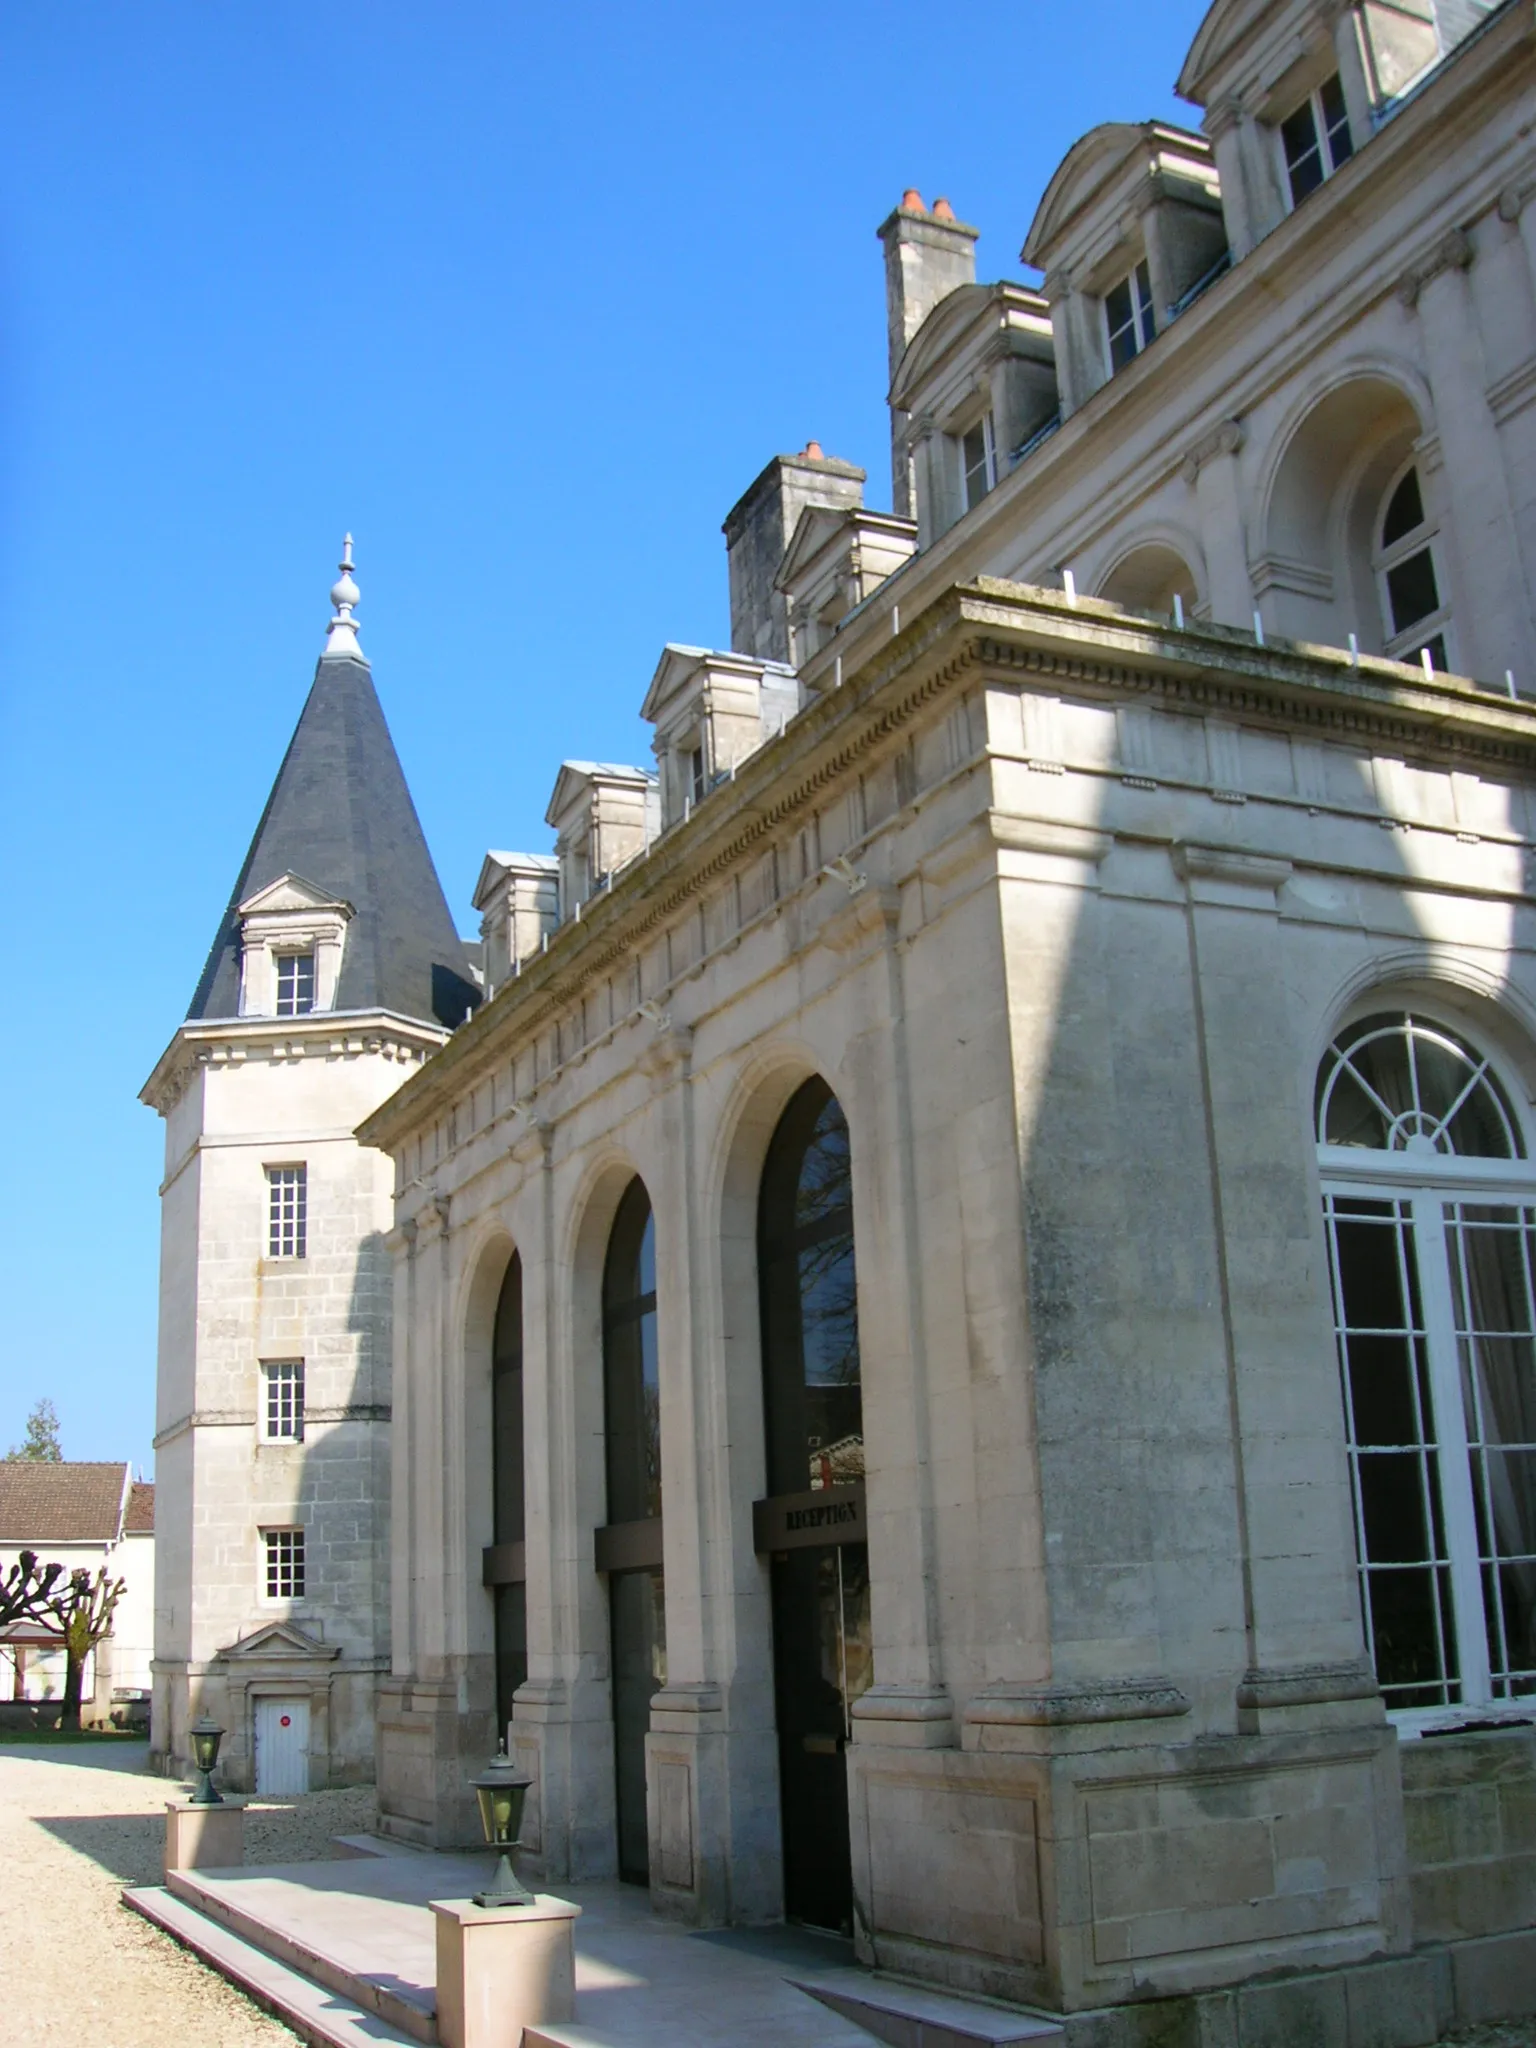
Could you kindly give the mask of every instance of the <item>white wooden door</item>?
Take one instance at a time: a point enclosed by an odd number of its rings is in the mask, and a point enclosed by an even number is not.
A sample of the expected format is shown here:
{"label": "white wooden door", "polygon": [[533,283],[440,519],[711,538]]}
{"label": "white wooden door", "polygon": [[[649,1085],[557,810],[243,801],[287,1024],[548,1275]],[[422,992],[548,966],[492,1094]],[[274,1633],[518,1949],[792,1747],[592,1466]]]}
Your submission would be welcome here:
{"label": "white wooden door", "polygon": [[309,1787],[309,1703],[307,1698],[258,1698],[255,1704],[255,1790],[260,1795],[289,1796],[306,1792]]}

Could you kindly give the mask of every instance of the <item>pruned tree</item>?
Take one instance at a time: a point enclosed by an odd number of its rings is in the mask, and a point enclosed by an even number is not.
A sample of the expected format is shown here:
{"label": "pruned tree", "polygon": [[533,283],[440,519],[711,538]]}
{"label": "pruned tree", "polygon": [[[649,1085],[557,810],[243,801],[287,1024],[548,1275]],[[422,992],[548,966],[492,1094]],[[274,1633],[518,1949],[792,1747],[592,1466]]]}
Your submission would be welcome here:
{"label": "pruned tree", "polygon": [[0,1631],[20,1623],[51,1620],[53,1587],[64,1569],[59,1562],[48,1563],[39,1568],[36,1553],[29,1549],[19,1552],[17,1561],[0,1583]]}
{"label": "pruned tree", "polygon": [[25,1436],[22,1444],[13,1446],[5,1453],[7,1462],[63,1463],[57,1414],[51,1401],[45,1398],[38,1401],[27,1418]]}
{"label": "pruned tree", "polygon": [[66,1674],[59,1728],[78,1732],[81,1724],[81,1697],[84,1667],[90,1652],[110,1634],[114,1611],[127,1586],[125,1579],[110,1580],[104,1565],[93,1579],[87,1569],[75,1569],[65,1589],[52,1595],[49,1606],[55,1625],[59,1628],[66,1652]]}

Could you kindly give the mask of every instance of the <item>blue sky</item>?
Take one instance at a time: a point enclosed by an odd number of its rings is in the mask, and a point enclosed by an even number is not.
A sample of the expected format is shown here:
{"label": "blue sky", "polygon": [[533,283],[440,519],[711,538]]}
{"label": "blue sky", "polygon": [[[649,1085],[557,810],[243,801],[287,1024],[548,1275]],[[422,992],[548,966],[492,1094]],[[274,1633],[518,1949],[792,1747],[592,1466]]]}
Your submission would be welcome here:
{"label": "blue sky", "polygon": [[1035,202],[1069,143],[1102,119],[1193,118],[1171,92],[1200,4],[990,5],[616,6],[204,4],[10,6],[0,21],[0,862],[0,950],[10,1133],[3,1197],[7,1283],[0,1448],[45,1392],[59,1408],[66,1456],[152,1458],[161,1125],[135,1096],[179,1019],[313,672],[341,533],[355,532],[364,643],[448,896],[464,932],[485,846],[547,847],[543,810],[562,756],[650,760],[638,707],[663,642],[727,640],[722,517],[771,454],[816,439],[869,469],[868,502],[889,506],[882,276],[874,230],[910,183],[981,228],[980,275],[1012,275]]}

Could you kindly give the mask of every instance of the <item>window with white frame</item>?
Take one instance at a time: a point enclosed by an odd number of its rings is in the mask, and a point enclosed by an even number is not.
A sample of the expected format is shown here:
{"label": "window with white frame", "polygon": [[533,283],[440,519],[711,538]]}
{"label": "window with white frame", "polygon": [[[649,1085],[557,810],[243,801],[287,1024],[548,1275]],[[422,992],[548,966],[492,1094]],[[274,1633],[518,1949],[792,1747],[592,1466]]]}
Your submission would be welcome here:
{"label": "window with white frame", "polygon": [[268,1200],[268,1256],[272,1258],[305,1258],[307,1243],[307,1168],[301,1165],[267,1166]]}
{"label": "window with white frame", "polygon": [[267,1441],[301,1442],[304,1434],[304,1388],[305,1368],[302,1360],[269,1361],[262,1365],[263,1393],[263,1435]]}
{"label": "window with white frame", "polygon": [[689,798],[693,805],[697,805],[707,792],[707,774],[705,750],[702,741],[687,752],[686,763]]}
{"label": "window with white frame", "polygon": [[1360,1594],[1367,1641],[1387,1707],[1408,1715],[1483,1708],[1536,1695],[1536,1178],[1511,1101],[1488,1059],[1456,1032],[1419,1014],[1372,1014],[1340,1033],[1321,1066],[1317,1091],[1317,1128],[1353,1494]]}
{"label": "window with white frame", "polygon": [[305,1598],[305,1531],[298,1527],[262,1530],[265,1598],[271,1601],[297,1601]]}
{"label": "window with white frame", "polygon": [[974,508],[996,484],[996,457],[992,416],[989,411],[960,437],[960,455],[964,508],[968,511]]}
{"label": "window with white frame", "polygon": [[1437,528],[1426,514],[1419,471],[1412,461],[1393,480],[1384,494],[1375,530],[1373,563],[1382,607],[1386,653],[1402,660],[1426,650],[1438,671],[1449,667],[1447,631],[1449,612],[1443,600],[1437,560]]}
{"label": "window with white frame", "polygon": [[1144,258],[1132,271],[1104,295],[1104,308],[1112,373],[1121,370],[1155,339],[1156,329],[1149,266]]}
{"label": "window with white frame", "polygon": [[1292,204],[1296,207],[1353,155],[1353,145],[1341,82],[1336,72],[1321,83],[1279,126],[1279,135]]}
{"label": "window with white frame", "polygon": [[313,952],[278,953],[275,957],[277,985],[276,1014],[280,1016],[295,1016],[311,1013],[315,1006],[315,956]]}

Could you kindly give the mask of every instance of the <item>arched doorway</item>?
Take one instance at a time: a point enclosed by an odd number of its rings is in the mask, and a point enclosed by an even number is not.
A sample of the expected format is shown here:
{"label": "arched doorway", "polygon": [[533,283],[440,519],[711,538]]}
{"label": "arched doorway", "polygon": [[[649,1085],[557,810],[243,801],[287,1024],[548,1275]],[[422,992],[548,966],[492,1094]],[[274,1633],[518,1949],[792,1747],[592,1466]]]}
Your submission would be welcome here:
{"label": "arched doorway", "polygon": [[870,1603],[864,1504],[864,1448],[848,1127],[837,1099],[823,1081],[813,1078],[798,1090],[780,1118],[765,1161],[759,1200],[758,1250],[769,1497],[756,1511],[757,1547],[771,1558],[775,1690],[779,1747],[786,1917],[845,1930],[852,1924],[845,1748],[851,1734],[851,1709],[871,1679]]}
{"label": "arched doorway", "polygon": [[649,1883],[646,1801],[646,1743],[652,1698],[665,1682],[666,1666],[654,1220],[646,1188],[637,1176],[630,1183],[620,1203],[610,1236],[603,1277],[603,1355],[607,1525],[596,1533],[595,1560],[609,1583],[619,1876],[629,1882]]}
{"label": "arched doorway", "polygon": [[495,1666],[498,1729],[505,1735],[512,1717],[513,1695],[527,1677],[523,1378],[523,1333],[522,1270],[520,1256],[514,1251],[502,1282],[493,1326],[492,1381],[493,1548],[484,1572],[494,1600]]}
{"label": "arched doorway", "polygon": [[1317,1128],[1353,1491],[1361,1605],[1366,1638],[1386,1705],[1402,1718],[1430,1720],[1536,1695],[1536,1178],[1510,1094],[1486,1057],[1458,1032],[1422,1015],[1397,1011],[1369,1015],[1340,1032],[1324,1060],[1317,1081]]}

